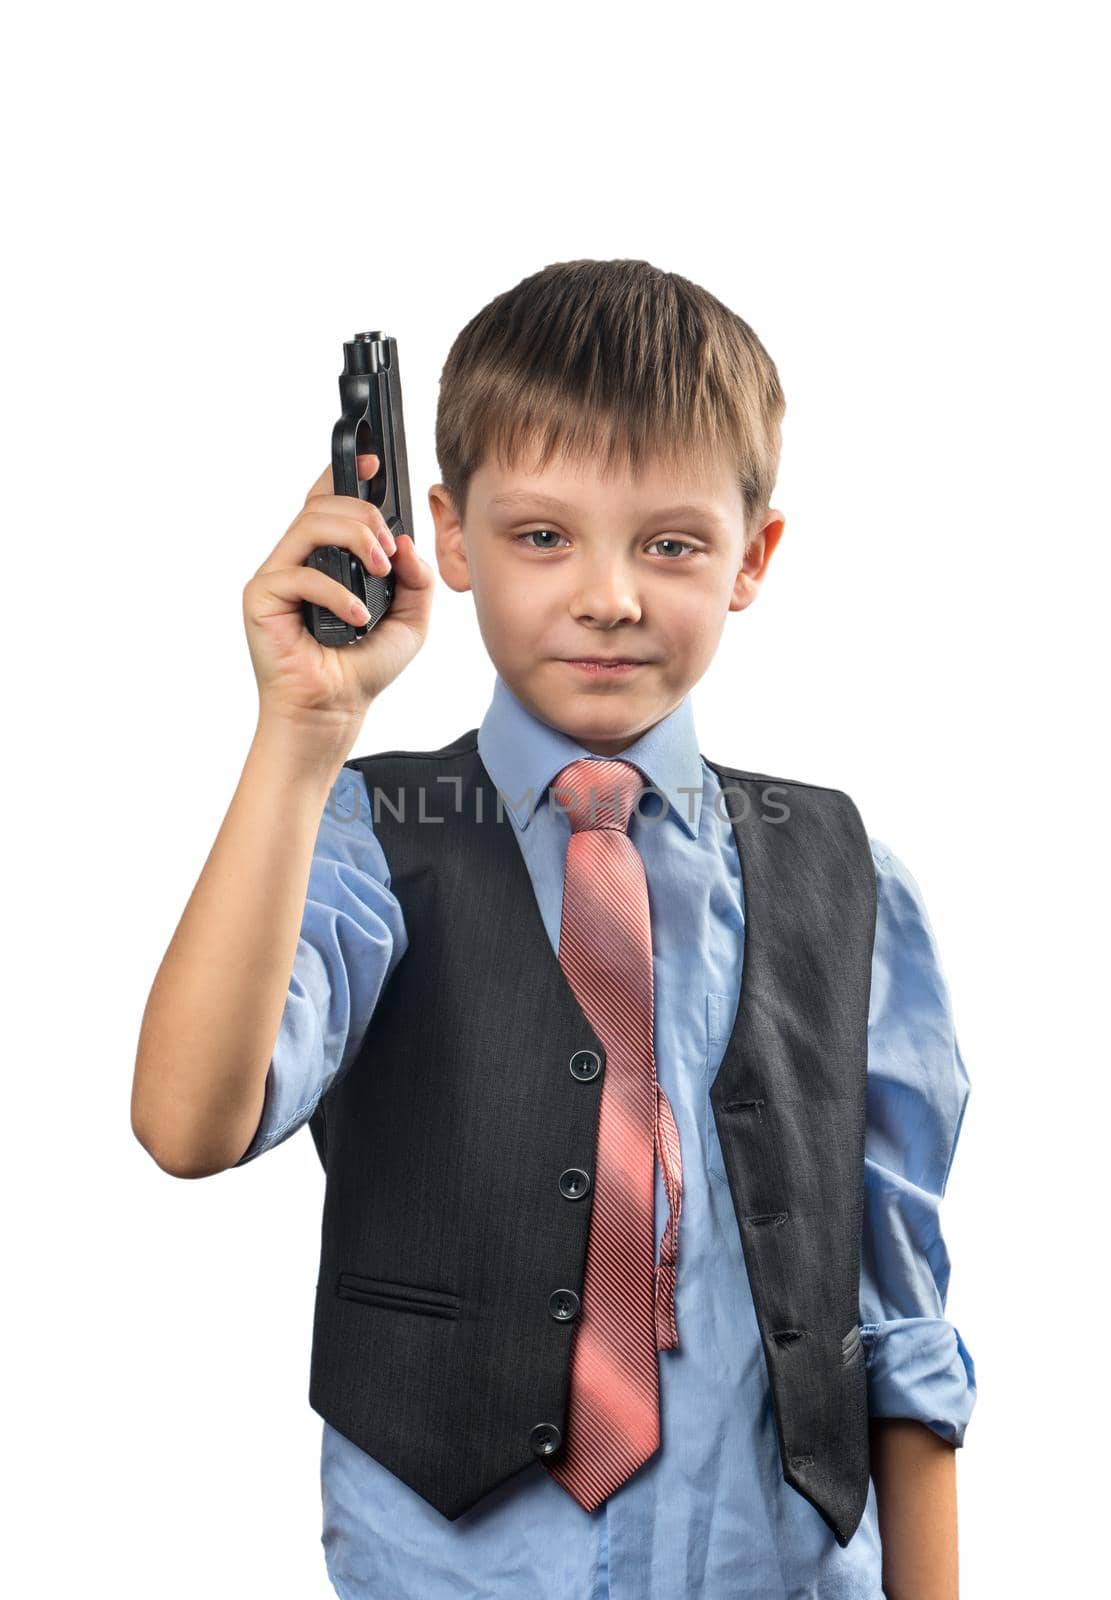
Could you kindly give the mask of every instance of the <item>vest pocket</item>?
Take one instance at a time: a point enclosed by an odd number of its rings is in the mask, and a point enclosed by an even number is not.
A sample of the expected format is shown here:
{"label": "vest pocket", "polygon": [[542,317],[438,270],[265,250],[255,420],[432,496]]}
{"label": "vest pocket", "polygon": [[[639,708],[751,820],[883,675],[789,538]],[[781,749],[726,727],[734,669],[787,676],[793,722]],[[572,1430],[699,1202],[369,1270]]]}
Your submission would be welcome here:
{"label": "vest pocket", "polygon": [[348,1272],[339,1272],[335,1294],[341,1297],[388,1309],[439,1317],[458,1318],[460,1314],[460,1297],[452,1292],[424,1286],[406,1284]]}
{"label": "vest pocket", "polygon": [[734,997],[709,991],[706,996],[706,1044],[704,1056],[705,1093],[704,1097],[705,1133],[704,1141],[708,1171],[712,1177],[722,1182],[728,1182],[713,1109],[709,1097],[709,1091],[716,1076],[728,1037],[734,1004]]}

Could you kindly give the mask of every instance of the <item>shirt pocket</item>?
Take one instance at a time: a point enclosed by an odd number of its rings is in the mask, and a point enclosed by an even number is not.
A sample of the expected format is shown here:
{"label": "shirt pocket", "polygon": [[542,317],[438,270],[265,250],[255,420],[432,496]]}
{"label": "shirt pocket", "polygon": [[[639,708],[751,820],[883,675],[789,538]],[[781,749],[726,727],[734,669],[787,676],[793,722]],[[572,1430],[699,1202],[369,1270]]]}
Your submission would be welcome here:
{"label": "shirt pocket", "polygon": [[704,1056],[704,1102],[705,1134],[704,1139],[708,1173],[714,1178],[727,1183],[727,1176],[712,1105],[709,1098],[709,1092],[718,1071],[728,1040],[735,1007],[735,997],[709,991],[706,996],[706,1038]]}

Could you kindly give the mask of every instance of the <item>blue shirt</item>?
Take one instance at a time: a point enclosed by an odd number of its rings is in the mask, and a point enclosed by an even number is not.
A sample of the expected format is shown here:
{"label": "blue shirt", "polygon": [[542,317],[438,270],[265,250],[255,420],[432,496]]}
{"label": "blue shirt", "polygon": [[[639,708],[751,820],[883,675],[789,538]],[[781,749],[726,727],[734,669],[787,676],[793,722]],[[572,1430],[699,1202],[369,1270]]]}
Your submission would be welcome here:
{"label": "blue shirt", "polygon": [[[644,861],[652,916],[656,1069],[679,1128],[684,1184],[675,1297],[680,1349],[660,1351],[661,1448],[605,1504],[587,1515],[537,1460],[451,1522],[340,1432],[324,1423],[321,1460],[324,1552],[329,1578],[343,1600],[390,1595],[391,1600],[502,1600],[674,1600],[696,1593],[710,1600],[883,1600],[874,1486],[856,1534],[843,1549],[815,1508],[783,1480],[766,1366],[709,1093],[735,1019],[743,954],[744,901],[737,843],[717,775],[701,760],[689,697],[622,753],[668,800],[644,796],[628,830]],[[885,845],[872,839],[878,898],[869,1019],[866,1149],[860,1316],[871,1415],[915,1418],[960,1446],[976,1393],[973,1361],[945,1309],[950,1264],[937,1219],[969,1092],[935,942],[916,882]],[[378,996],[407,947],[406,931],[361,774],[342,768],[321,819],[294,968],[266,1085],[262,1122],[240,1165],[290,1137],[359,1050]],[[557,955],[569,820],[548,802],[547,788],[562,767],[591,753],[526,710],[499,676],[478,736],[479,756],[509,811],[551,944]],[[668,1212],[658,1165],[655,1200],[657,1253]]]}

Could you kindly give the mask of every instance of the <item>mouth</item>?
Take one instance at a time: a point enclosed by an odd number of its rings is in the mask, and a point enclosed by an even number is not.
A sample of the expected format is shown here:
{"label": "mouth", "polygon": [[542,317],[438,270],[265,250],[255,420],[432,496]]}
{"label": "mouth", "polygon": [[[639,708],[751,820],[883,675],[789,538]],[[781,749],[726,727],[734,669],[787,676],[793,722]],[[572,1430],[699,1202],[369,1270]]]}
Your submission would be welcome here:
{"label": "mouth", "polygon": [[565,664],[589,674],[615,676],[631,673],[648,662],[630,658],[575,658],[566,660]]}

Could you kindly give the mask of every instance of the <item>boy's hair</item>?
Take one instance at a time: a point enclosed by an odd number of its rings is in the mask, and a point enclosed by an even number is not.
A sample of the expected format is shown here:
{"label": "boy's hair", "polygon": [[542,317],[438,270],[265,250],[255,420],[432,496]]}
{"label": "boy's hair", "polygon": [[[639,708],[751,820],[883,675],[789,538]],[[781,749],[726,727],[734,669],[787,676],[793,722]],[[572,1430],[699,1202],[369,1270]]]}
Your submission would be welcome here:
{"label": "boy's hair", "polygon": [[442,371],[436,420],[436,450],[442,480],[462,521],[471,477],[488,455],[508,470],[535,447],[534,471],[542,471],[556,452],[580,464],[588,455],[603,456],[603,476],[621,462],[634,474],[649,455],[710,470],[723,453],[732,461],[744,503],[746,540],[768,510],[777,475],[785,402],[774,363],[750,326],[700,285],[641,260],[582,260],[551,264],[493,299],[457,334]]}

